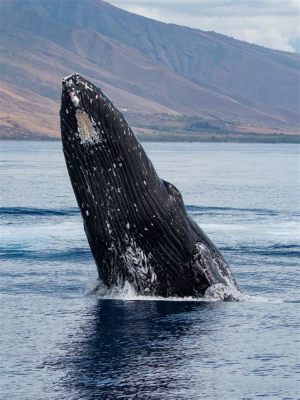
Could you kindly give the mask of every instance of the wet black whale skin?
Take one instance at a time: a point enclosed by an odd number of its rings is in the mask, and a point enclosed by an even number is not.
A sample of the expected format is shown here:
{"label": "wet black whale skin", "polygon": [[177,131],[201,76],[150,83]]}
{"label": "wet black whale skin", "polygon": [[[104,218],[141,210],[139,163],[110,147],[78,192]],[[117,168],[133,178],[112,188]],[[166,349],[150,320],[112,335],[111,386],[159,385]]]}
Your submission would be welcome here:
{"label": "wet black whale skin", "polygon": [[211,285],[219,284],[236,286],[235,280],[226,261],[216,247],[193,220],[188,216],[180,193],[175,186],[159,178],[153,165],[122,115],[113,105],[100,89],[79,75],[75,74],[63,80],[62,97],[60,114],[63,149],[72,186],[81,212],[88,241],[98,269],[99,279],[109,288],[117,285],[122,287],[127,280],[138,293],[167,297],[172,296],[182,297],[186,296],[201,297]]}

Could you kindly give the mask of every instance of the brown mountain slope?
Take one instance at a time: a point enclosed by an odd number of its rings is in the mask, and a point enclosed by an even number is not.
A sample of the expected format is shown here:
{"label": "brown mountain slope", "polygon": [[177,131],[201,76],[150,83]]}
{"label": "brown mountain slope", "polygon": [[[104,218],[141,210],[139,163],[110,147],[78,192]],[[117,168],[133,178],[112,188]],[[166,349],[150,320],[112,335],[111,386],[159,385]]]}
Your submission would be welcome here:
{"label": "brown mountain slope", "polygon": [[0,133],[1,137],[24,136],[59,136],[58,115],[61,77],[73,72],[79,72],[100,85],[117,106],[123,109],[129,120],[143,132],[162,131],[166,137],[170,131],[184,132],[196,138],[204,133],[208,135],[223,135],[227,132],[243,132],[295,134],[299,132],[300,115],[299,106],[300,56],[255,46],[216,34],[158,22],[123,11],[99,0],[51,0],[1,0],[1,39],[0,88],[1,114]]}

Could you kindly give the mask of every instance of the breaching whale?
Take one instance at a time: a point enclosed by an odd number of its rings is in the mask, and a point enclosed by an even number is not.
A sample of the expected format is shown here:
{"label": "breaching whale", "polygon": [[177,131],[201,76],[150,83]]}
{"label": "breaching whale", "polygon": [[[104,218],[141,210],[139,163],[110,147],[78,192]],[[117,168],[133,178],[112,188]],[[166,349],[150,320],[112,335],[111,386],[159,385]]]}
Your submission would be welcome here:
{"label": "breaching whale", "polygon": [[60,113],[63,150],[71,182],[83,219],[85,232],[98,269],[99,281],[108,288],[123,287],[127,282],[140,294],[167,297],[171,296],[184,297],[201,297],[216,290],[224,300],[232,299],[238,291],[237,284],[228,264],[216,247],[187,213],[180,192],[174,185],[159,178],[151,162],[123,116],[101,90],[77,73],[63,79],[61,108]]}

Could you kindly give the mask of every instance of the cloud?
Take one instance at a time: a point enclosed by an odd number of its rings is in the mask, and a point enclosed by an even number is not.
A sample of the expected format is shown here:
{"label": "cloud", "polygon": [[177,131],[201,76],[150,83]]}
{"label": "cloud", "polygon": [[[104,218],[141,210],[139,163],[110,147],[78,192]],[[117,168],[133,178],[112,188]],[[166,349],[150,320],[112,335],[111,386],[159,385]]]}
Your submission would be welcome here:
{"label": "cloud", "polygon": [[188,26],[194,28],[222,33],[244,41],[255,43],[266,47],[288,51],[299,51],[300,29],[299,25],[300,11],[300,0],[191,0],[108,0],[113,4],[129,11],[165,22]]}

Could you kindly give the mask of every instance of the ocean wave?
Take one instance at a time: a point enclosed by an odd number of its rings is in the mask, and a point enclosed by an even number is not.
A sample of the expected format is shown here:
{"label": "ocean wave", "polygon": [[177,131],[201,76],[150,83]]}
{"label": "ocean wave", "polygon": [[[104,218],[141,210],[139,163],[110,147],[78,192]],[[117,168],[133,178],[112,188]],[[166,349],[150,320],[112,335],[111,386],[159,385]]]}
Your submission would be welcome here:
{"label": "ocean wave", "polygon": [[233,246],[220,246],[220,250],[224,252],[236,253],[237,254],[246,254],[263,256],[294,257],[300,257],[300,246],[296,244],[281,244],[277,243],[272,245],[266,246],[247,246],[243,245]]}
{"label": "ocean wave", "polygon": [[[72,247],[66,250],[65,250],[48,251],[47,247],[49,247],[46,243],[42,243],[41,246],[47,246],[37,250],[33,250],[20,246],[4,246],[0,247],[0,259],[48,260],[76,260],[92,256],[89,247]],[[235,246],[219,246],[220,250],[226,255],[227,254],[263,256],[274,257],[281,257],[296,258],[300,257],[300,246],[293,244],[274,244],[274,245],[258,247],[241,245]]]}
{"label": "ocean wave", "polygon": [[76,207],[74,207],[66,209],[45,209],[41,208],[21,207],[0,207],[0,215],[7,216],[44,216],[48,217],[55,216],[70,216],[79,214],[79,209]]}
{"label": "ocean wave", "polygon": [[89,248],[72,248],[67,250],[59,251],[49,251],[41,250],[43,251],[25,249],[19,248],[0,248],[0,259],[4,260],[11,259],[16,259],[35,261],[76,261],[91,260],[92,256]]}
{"label": "ocean wave", "polygon": [[[73,207],[62,209],[41,208],[27,207],[0,207],[0,215],[21,216],[64,216],[75,215],[79,214],[79,210],[77,207]],[[206,213],[225,213],[243,212],[254,213],[258,215],[266,215],[275,216],[280,214],[282,212],[269,209],[257,208],[248,208],[226,207],[205,206],[191,205],[186,205],[187,212],[193,215],[201,214]],[[294,216],[300,216],[300,214],[293,213]]]}
{"label": "ocean wave", "polygon": [[[253,213],[257,215],[263,215],[276,216],[282,213],[281,211],[269,209],[259,208],[247,208],[229,207],[203,206],[191,205],[187,205],[186,208],[189,213],[193,215],[193,214],[214,213],[238,213],[245,212],[249,213]],[[297,214],[298,217],[300,214]]]}

